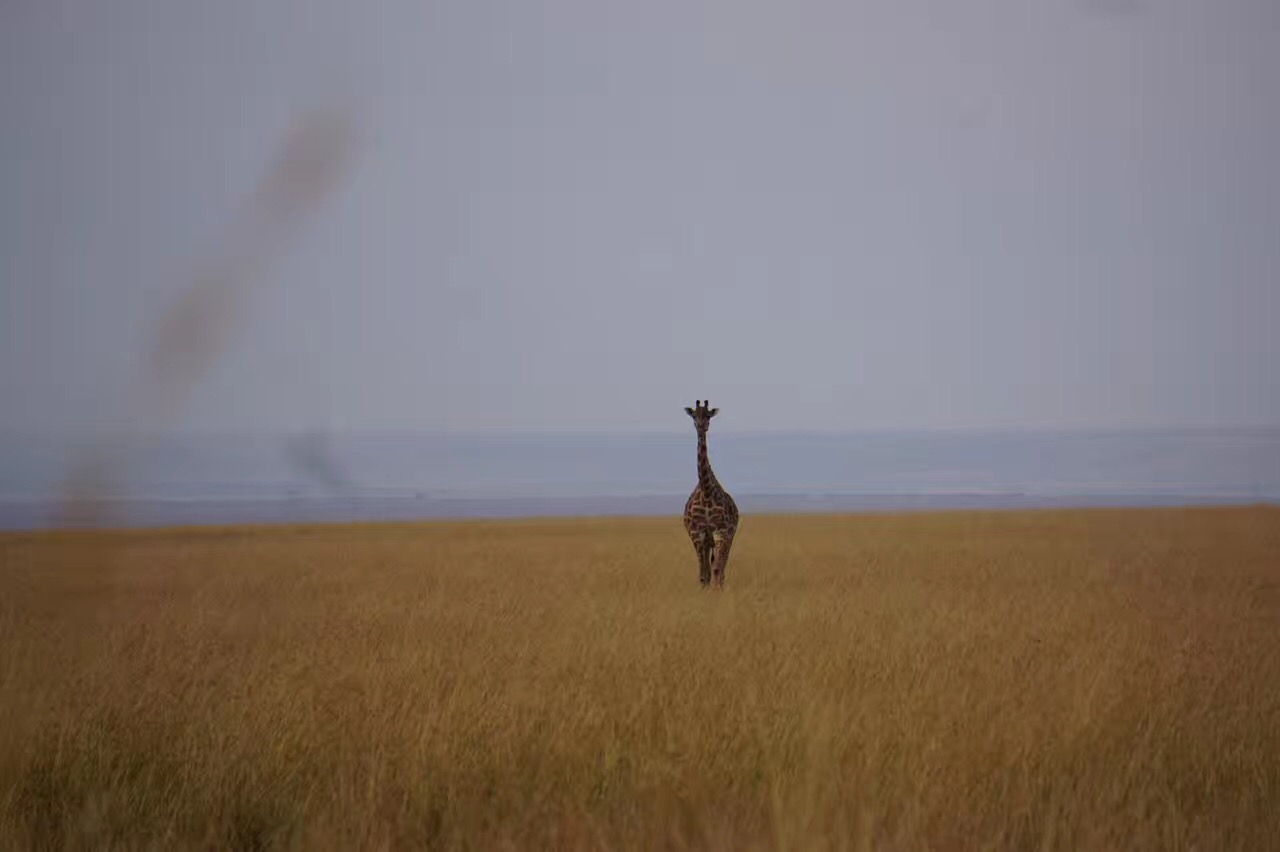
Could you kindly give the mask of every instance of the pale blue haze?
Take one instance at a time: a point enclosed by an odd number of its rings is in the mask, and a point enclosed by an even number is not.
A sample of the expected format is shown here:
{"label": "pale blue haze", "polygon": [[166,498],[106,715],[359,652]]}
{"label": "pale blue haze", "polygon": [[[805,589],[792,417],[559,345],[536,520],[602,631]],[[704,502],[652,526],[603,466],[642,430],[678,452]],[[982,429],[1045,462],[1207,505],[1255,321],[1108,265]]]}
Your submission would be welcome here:
{"label": "pale blue haze", "polygon": [[[256,435],[500,434],[689,435],[682,407],[707,396],[723,410],[716,434],[1276,427],[1280,418],[1280,105],[1280,5],[1271,0],[946,0],[693,2],[316,0],[11,0],[0,7],[0,419],[9,472],[38,450],[33,436],[90,438],[129,416],[123,400],[161,319],[223,243],[292,121],[314,105],[350,108],[358,138],[353,171],[258,280],[218,358],[168,421],[142,424],[177,441],[225,433]],[[772,487],[794,479],[785,461],[763,479]]]}

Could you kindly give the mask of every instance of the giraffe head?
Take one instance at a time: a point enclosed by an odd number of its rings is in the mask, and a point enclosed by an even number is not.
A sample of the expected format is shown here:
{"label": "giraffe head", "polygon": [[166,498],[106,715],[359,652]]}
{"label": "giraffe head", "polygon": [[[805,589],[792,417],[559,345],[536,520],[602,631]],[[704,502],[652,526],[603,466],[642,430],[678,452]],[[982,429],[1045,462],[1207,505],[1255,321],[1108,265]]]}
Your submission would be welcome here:
{"label": "giraffe head", "polygon": [[709,427],[710,421],[718,412],[718,408],[714,409],[709,406],[709,401],[701,400],[697,400],[694,408],[685,408],[686,413],[694,420],[695,426],[699,433],[705,433]]}

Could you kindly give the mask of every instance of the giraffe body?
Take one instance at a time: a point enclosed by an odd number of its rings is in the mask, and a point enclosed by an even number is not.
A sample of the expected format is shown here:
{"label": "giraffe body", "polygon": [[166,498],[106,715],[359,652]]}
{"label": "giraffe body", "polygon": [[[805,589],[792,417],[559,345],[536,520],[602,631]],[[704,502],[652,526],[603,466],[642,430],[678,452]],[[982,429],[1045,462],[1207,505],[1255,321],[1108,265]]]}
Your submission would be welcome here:
{"label": "giraffe body", "polygon": [[699,580],[703,587],[713,584],[718,590],[723,588],[726,565],[739,522],[739,512],[733,499],[717,480],[708,460],[706,436],[710,420],[718,411],[702,401],[697,401],[695,409],[685,409],[694,420],[698,436],[698,483],[686,503],[683,518],[685,528],[692,542],[699,561]]}

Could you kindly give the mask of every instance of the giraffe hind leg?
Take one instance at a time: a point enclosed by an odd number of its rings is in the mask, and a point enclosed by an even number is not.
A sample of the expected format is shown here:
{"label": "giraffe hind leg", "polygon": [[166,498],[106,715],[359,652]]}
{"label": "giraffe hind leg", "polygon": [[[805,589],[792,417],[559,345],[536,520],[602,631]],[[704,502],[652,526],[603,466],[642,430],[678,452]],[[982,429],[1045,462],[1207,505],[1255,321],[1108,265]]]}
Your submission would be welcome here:
{"label": "giraffe hind leg", "polygon": [[712,578],[713,540],[711,534],[704,534],[697,543],[697,550],[699,562],[699,581],[701,586],[705,588],[710,584]]}
{"label": "giraffe hind leg", "polygon": [[719,589],[723,589],[725,572],[729,555],[733,541],[732,533],[717,531],[713,533],[714,547],[714,560],[713,571],[715,587]]}

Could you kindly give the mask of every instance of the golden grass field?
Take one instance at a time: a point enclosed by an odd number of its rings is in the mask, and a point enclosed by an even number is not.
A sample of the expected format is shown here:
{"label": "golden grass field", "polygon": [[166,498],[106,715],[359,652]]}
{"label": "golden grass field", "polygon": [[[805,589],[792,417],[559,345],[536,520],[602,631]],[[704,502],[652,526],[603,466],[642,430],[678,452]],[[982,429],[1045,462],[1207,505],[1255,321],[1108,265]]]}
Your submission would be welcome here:
{"label": "golden grass field", "polygon": [[722,594],[698,588],[696,559],[678,518],[212,529],[0,535],[0,844],[14,848],[879,849],[1280,849],[1280,508],[745,517]]}

